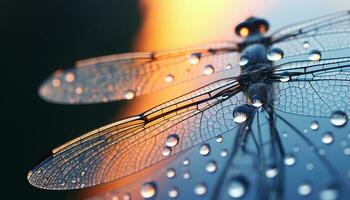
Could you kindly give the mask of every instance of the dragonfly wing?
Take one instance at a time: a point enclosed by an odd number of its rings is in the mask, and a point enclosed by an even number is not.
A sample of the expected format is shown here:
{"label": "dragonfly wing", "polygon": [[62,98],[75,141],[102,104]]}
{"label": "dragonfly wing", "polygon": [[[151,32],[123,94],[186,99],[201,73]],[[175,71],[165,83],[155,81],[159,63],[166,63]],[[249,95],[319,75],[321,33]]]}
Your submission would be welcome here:
{"label": "dragonfly wing", "polygon": [[[238,81],[230,79],[224,79],[199,89],[161,105],[154,108],[140,115],[126,119],[88,133],[55,149],[28,174],[29,183],[41,188],[52,189],[64,189],[81,188],[111,181],[139,171],[168,157],[163,155],[163,150],[169,137],[177,144],[167,153],[175,155],[200,143],[235,127],[232,113],[236,105],[244,102],[244,97],[240,90]],[[230,94],[236,94],[228,98],[223,97],[222,92],[230,89]],[[175,138],[169,135],[176,134]],[[167,145],[172,147],[173,143]]]}
{"label": "dragonfly wing", "polygon": [[339,58],[331,58],[318,61],[305,61],[293,62],[278,66],[274,73],[278,76],[282,76],[283,73],[290,73],[290,81],[282,82],[278,80],[273,84],[275,97],[274,107],[278,110],[289,113],[307,116],[330,117],[334,111],[342,110],[343,112],[350,113],[350,107],[348,100],[350,97],[350,73],[349,69],[350,63],[350,58],[344,57]]}
{"label": "dragonfly wing", "polygon": [[326,32],[333,30],[348,30],[350,22],[350,11],[342,11],[344,12],[339,12],[319,17],[302,22],[298,22],[294,24],[291,24],[278,30],[271,34],[271,36],[273,43],[283,40],[288,39],[286,40],[297,38],[299,38]]}
{"label": "dragonfly wing", "polygon": [[39,90],[39,93],[41,97],[51,102],[67,104],[81,104],[106,102],[124,99],[130,99],[137,96],[149,93],[204,76],[230,69],[234,71],[233,76],[238,75],[239,71],[238,63],[239,55],[236,51],[236,43],[230,42],[222,42],[208,44],[197,47],[153,52],[121,54],[96,58],[80,61],[77,63],[77,67],[63,71],[59,71],[55,73],[43,83]]}

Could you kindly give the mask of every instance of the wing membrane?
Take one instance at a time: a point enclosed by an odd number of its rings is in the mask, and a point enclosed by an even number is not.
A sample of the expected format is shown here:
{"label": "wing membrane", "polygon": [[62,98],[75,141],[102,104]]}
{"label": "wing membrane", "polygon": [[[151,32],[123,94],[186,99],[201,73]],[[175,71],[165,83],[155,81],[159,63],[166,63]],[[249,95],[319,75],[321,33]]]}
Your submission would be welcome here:
{"label": "wing membrane", "polygon": [[289,113],[307,116],[329,117],[333,111],[340,110],[350,113],[350,108],[348,102],[350,95],[349,87],[350,85],[350,58],[345,57],[341,58],[326,59],[317,62],[311,61],[305,61],[293,62],[285,65],[279,66],[275,73],[280,74],[287,71],[290,75],[290,81],[273,83],[274,87],[275,101],[274,105],[276,109]]}
{"label": "wing membrane", "polygon": [[[232,42],[224,42],[220,43],[213,43],[196,47],[174,50],[168,50],[156,52],[134,53],[114,55],[84,60],[77,62],[77,67],[68,70],[55,73],[47,80],[43,84],[38,93],[46,100],[57,103],[72,104],[97,103],[131,98],[152,92],[203,76],[233,68],[232,69],[235,71],[233,75],[238,75],[239,67],[237,67],[238,55],[236,51],[236,44]],[[211,65],[212,69],[205,70],[207,65]],[[192,61],[189,60],[192,54]]]}
{"label": "wing membrane", "polygon": [[274,42],[287,39],[292,39],[296,37],[301,37],[307,35],[312,35],[316,33],[328,32],[328,31],[337,29],[338,30],[345,29],[349,29],[350,17],[350,11],[342,11],[344,12],[339,12],[308,20],[303,22],[299,22],[280,29],[271,34],[271,37]]}
{"label": "wing membrane", "polygon": [[[243,102],[244,97],[240,91],[238,82],[231,79],[227,79],[216,82],[161,105],[142,114],[107,126],[96,130],[84,135],[53,150],[49,156],[30,172],[28,178],[31,184],[41,188],[52,189],[64,189],[81,188],[111,181],[129,175],[167,158],[168,157],[162,155],[162,149],[164,148],[167,136],[171,134],[176,134],[179,138],[178,144],[171,149],[171,155],[177,154],[236,126],[233,122],[232,112],[236,105]],[[223,98],[222,94],[229,90],[231,94],[235,94],[228,98]]]}

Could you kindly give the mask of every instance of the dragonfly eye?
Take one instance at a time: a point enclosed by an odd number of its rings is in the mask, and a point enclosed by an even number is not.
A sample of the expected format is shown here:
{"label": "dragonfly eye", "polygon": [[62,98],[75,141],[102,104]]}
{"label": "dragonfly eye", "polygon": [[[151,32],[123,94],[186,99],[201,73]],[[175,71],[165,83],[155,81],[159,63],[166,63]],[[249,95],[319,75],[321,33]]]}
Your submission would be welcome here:
{"label": "dragonfly eye", "polygon": [[239,31],[239,35],[242,37],[247,37],[248,36],[250,32],[248,28],[246,27],[242,27]]}

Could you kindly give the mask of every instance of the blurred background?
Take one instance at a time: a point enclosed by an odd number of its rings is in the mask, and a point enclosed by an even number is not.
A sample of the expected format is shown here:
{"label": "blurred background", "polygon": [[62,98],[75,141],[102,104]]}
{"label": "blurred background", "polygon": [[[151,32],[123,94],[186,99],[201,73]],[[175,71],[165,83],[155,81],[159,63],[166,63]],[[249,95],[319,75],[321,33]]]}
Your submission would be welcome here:
{"label": "blurred background", "polygon": [[24,1],[12,0],[0,2],[1,40],[1,78],[3,92],[1,96],[2,104],[2,138],[1,145],[2,151],[1,172],[6,179],[2,178],[2,189],[10,199],[78,199],[83,192],[47,191],[37,189],[29,185],[26,179],[27,173],[41,155],[55,147],[86,132],[130,115],[136,114],[174,96],[162,93],[145,96],[130,102],[123,101],[119,102],[84,106],[69,106],[50,104],[40,99],[37,94],[38,85],[57,68],[68,68],[78,59],[131,51],[144,51],[156,49],[171,48],[218,40],[236,40],[232,30],[236,24],[248,17],[253,15],[265,18],[270,22],[272,31],[293,22],[315,17],[329,13],[349,9],[349,4],[347,0],[328,1],[324,0],[302,1],[262,0],[258,1],[248,0],[222,0],[218,1],[208,0],[173,0],[169,1],[159,0],[105,0],[95,1],[91,0],[77,1],[65,0],[37,1]]}

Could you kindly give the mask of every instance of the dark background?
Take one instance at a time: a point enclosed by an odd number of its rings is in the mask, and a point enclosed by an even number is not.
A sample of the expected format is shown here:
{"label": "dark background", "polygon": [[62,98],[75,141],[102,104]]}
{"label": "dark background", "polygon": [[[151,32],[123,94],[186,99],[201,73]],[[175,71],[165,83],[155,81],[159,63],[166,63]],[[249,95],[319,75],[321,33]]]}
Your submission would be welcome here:
{"label": "dark background", "polygon": [[1,86],[3,90],[1,94],[2,104],[1,136],[2,158],[1,164],[3,197],[7,197],[11,199],[64,199],[72,196],[73,192],[47,191],[34,188],[27,181],[26,177],[29,170],[40,156],[51,149],[83,133],[114,121],[114,117],[117,111],[125,102],[83,106],[67,106],[50,104],[40,99],[37,94],[38,87],[45,78],[58,68],[66,68],[73,65],[75,60],[109,54],[130,51],[133,38],[138,29],[141,19],[137,1],[133,0],[124,1],[120,0],[102,0],[96,1],[92,0],[76,1],[67,0],[33,1],[15,1],[0,2],[1,16],[1,70],[2,82]]}

